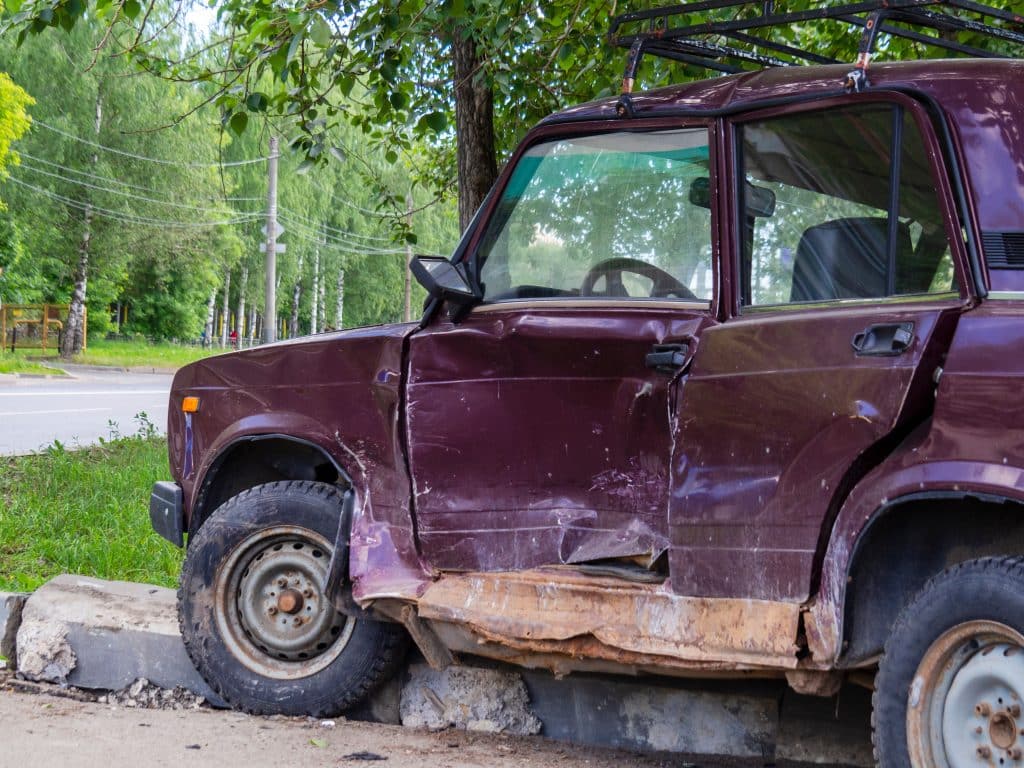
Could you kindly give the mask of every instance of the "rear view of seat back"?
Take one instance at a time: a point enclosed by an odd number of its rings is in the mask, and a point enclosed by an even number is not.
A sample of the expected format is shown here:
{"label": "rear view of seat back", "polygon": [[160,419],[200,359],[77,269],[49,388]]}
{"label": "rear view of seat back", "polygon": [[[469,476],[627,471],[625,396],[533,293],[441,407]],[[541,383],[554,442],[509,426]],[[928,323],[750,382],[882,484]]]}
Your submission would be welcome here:
{"label": "rear view of seat back", "polygon": [[[795,258],[790,301],[795,302],[829,301],[839,299],[878,298],[888,295],[888,269],[887,246],[888,222],[886,218],[859,217],[839,219],[808,228],[801,237]],[[902,221],[897,228],[897,264],[914,257],[909,228]]]}

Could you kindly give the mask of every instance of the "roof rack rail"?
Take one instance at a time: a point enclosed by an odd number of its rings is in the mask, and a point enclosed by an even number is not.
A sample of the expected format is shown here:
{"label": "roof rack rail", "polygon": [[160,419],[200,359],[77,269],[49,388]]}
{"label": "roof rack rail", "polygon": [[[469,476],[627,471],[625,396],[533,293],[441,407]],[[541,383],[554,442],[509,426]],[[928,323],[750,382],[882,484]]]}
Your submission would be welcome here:
{"label": "roof rack rail", "polygon": [[[774,0],[701,0],[617,15],[612,20],[608,39],[616,45],[629,48],[619,107],[620,114],[633,114],[629,98],[643,54],[650,54],[724,73],[746,72],[751,66],[762,67],[842,63],[823,54],[769,38],[772,28],[822,20],[839,22],[861,29],[857,59],[845,82],[849,90],[860,91],[867,83],[866,73],[880,33],[902,38],[949,52],[984,58],[1002,58],[1006,56],[958,41],[961,31],[983,37],[1017,45],[1024,54],[1024,15],[968,0],[868,0],[835,4],[801,11],[776,12]],[[695,15],[733,8],[734,19],[693,22]],[[969,17],[949,12],[945,9],[969,13]]]}

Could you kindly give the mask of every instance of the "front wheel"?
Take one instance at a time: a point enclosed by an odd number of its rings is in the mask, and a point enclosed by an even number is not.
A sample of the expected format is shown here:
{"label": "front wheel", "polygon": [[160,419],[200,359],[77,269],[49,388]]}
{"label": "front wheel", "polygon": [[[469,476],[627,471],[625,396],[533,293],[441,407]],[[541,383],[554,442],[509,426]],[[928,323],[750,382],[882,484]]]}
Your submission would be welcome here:
{"label": "front wheel", "polygon": [[216,510],[190,543],[180,580],[179,613],[182,635],[190,657],[205,681],[232,706],[256,714],[273,714],[329,716],[355,705],[394,671],[407,645],[404,631],[396,625],[350,618],[337,611],[322,591],[343,500],[337,488],[320,482],[290,481],[262,485],[238,494]]}
{"label": "front wheel", "polygon": [[878,676],[874,700],[873,727],[876,760],[882,768],[962,768],[984,766],[1024,766],[1024,558],[985,558],[962,563],[935,577],[901,613],[886,644]]}

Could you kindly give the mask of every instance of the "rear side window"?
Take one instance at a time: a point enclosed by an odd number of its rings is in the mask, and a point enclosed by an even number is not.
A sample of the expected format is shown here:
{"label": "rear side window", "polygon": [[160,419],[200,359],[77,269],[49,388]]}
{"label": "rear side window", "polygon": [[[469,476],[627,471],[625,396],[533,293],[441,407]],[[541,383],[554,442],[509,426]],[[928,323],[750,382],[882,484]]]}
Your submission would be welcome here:
{"label": "rear side window", "polygon": [[741,299],[745,306],[792,304],[956,291],[953,265],[935,187],[919,131],[911,117],[897,105],[869,105],[795,115],[744,124],[739,130],[740,168]]}

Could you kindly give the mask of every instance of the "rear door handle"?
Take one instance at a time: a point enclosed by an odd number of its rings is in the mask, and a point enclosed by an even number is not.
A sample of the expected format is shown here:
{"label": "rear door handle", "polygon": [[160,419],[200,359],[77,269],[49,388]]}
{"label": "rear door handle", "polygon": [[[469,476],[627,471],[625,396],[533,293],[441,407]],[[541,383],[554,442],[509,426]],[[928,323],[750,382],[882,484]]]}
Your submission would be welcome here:
{"label": "rear door handle", "polygon": [[901,354],[911,347],[915,338],[913,321],[902,323],[887,323],[871,325],[853,337],[851,344],[857,356],[896,356]]}

